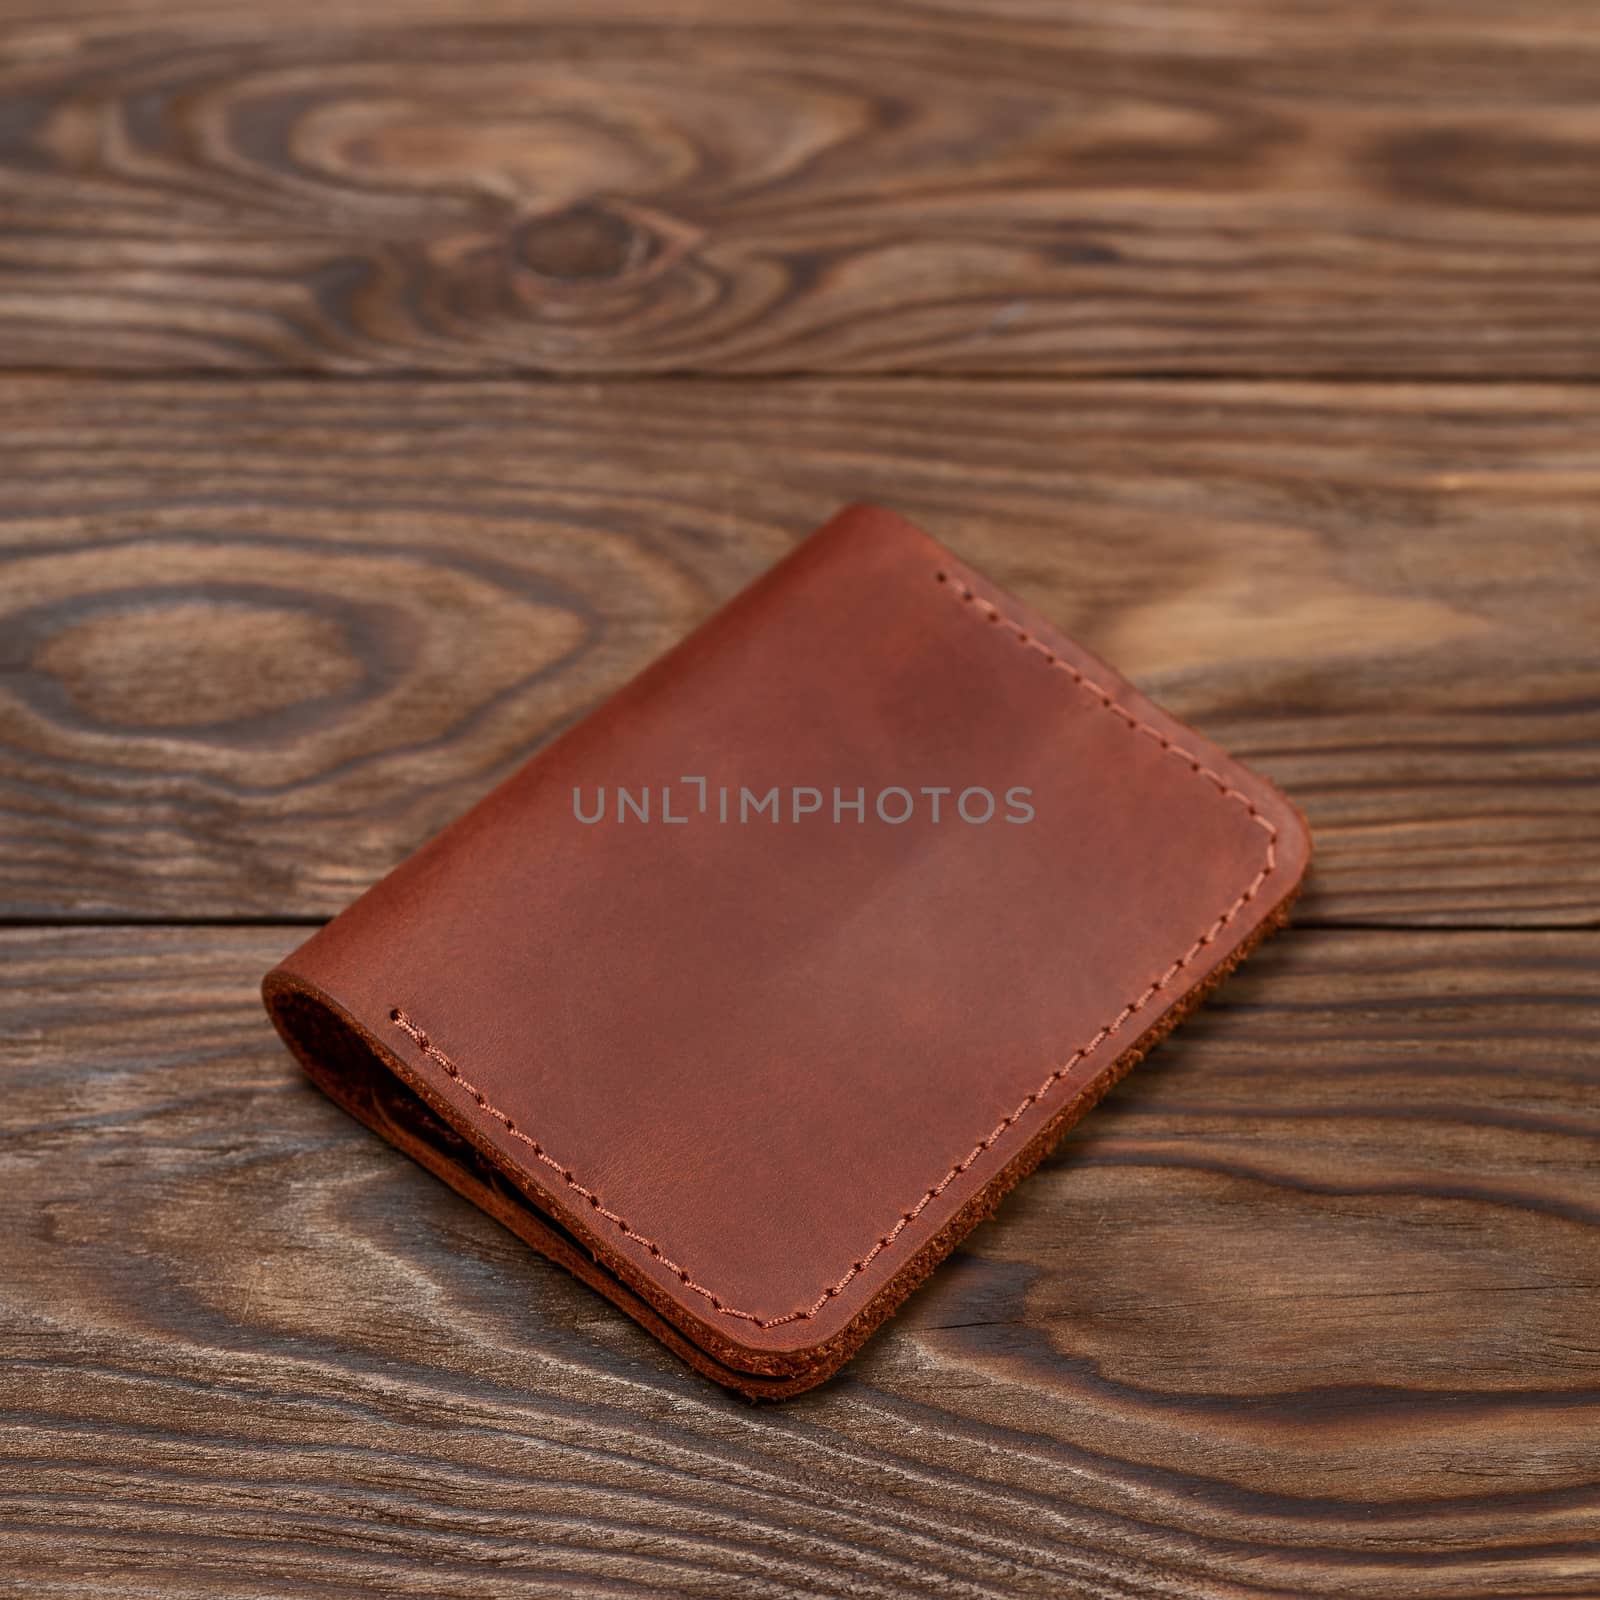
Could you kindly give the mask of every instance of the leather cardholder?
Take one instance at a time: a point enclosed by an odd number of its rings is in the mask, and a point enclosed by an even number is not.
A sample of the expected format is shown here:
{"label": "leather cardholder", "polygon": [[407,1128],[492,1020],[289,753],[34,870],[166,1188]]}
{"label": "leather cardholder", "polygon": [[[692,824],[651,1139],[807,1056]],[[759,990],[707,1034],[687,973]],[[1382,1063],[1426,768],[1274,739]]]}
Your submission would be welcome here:
{"label": "leather cardholder", "polygon": [[310,1076],[339,1104],[623,1309],[701,1371],[752,1398],[784,1397],[827,1378],[1106,1090],[1283,919],[1310,857],[1308,829],[1283,796],[894,513],[864,505],[843,512],[319,931],[264,980],[270,1017]]}

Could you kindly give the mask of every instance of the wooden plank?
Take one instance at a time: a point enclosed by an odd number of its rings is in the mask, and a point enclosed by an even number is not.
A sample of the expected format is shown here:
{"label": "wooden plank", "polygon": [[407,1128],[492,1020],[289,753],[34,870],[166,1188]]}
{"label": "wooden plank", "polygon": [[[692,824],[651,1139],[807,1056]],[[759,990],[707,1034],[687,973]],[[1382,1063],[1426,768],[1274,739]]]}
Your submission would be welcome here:
{"label": "wooden plank", "polygon": [[281,0],[269,7],[218,0],[62,0],[8,8],[0,100],[0,363],[72,367],[595,372],[959,371],[1593,375],[1600,366],[1600,20],[1589,0],[1422,0],[1361,10],[1279,0],[885,6],[875,0],[541,0]]}
{"label": "wooden plank", "polygon": [[115,385],[13,379],[0,393],[0,905],[12,918],[328,916],[847,500],[874,497],[905,510],[1206,731],[1280,781],[1312,817],[1321,852],[1302,916],[1330,920],[1586,924],[1600,916],[1600,544],[1592,511],[1600,484],[1600,395],[1586,388],[885,382],[571,385],[201,382]]}
{"label": "wooden plank", "polygon": [[1597,1346],[1600,934],[1292,932],[1274,943],[1115,1093],[865,1350],[840,1379],[780,1409],[753,1410],[691,1374],[611,1308],[345,1117],[302,1081],[258,1011],[254,982],[296,935],[278,930],[85,929],[0,933],[0,1514],[8,1575],[32,1594],[382,1593],[487,1597],[578,1594],[1247,1596],[1434,1597],[1592,1595],[1600,1585],[1600,1350]]}

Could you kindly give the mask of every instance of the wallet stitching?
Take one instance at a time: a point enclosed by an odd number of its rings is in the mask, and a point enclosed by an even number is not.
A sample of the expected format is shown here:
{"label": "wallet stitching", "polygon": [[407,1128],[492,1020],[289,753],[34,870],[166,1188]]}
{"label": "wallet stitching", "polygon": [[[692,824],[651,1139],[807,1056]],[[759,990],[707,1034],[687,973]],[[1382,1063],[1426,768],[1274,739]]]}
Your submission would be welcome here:
{"label": "wallet stitching", "polygon": [[940,569],[933,579],[1010,635],[1019,646],[1037,652],[1048,666],[1062,672],[1132,731],[1151,737],[1162,750],[1184,761],[1193,773],[1206,779],[1222,797],[1237,802],[1267,835],[1265,862],[1248,886],[1171,966],[1060,1065],[935,1185],[929,1188],[837,1282],[825,1288],[810,1305],[770,1318],[729,1305],[614,1210],[483,1093],[399,1006],[390,1011],[390,1021],[410,1037],[424,1056],[434,1061],[470,1095],[479,1108],[501,1123],[509,1135],[523,1143],[599,1216],[616,1225],[621,1235],[639,1244],[684,1287],[705,1298],[718,1314],[769,1329],[812,1318],[859,1275],[915,1220],[1075,1067],[1141,1010],[1205,949],[1256,895],[1275,869],[1278,829],[1245,794],[1164,733],[1127,710],[1109,692],[960,581]]}

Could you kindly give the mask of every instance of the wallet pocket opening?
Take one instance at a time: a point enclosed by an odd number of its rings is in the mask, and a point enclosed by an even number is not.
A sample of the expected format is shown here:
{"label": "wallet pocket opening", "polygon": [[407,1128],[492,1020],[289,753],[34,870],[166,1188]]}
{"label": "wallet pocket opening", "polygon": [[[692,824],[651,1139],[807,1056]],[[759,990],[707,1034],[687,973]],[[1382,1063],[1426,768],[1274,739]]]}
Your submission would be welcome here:
{"label": "wallet pocket opening", "polygon": [[655,1336],[700,1371],[753,1400],[781,1399],[816,1382],[817,1374],[770,1375],[731,1366],[689,1339],[615,1275],[580,1237],[558,1220],[451,1124],[438,1108],[390,1065],[386,1052],[328,1001],[276,972],[264,986],[263,995],[271,1020],[310,1079],[340,1107],[512,1231],[525,1242],[606,1295]]}
{"label": "wallet pocket opening", "polygon": [[360,1032],[326,1004],[304,991],[286,990],[270,996],[267,1003],[276,1025],[311,1078],[342,1107],[437,1175],[463,1179],[494,1194],[502,1204],[535,1214],[540,1226],[559,1235],[571,1247],[593,1257],[589,1247],[499,1170],[419,1093],[399,1077]]}

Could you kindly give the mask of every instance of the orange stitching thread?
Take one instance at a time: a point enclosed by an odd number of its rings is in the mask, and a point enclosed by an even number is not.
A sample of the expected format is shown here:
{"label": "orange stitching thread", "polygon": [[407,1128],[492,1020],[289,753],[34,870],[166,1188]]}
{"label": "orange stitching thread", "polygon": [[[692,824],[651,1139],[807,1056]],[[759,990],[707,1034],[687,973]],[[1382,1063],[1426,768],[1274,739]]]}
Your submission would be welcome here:
{"label": "orange stitching thread", "polygon": [[[1148,734],[1164,750],[1185,760],[1193,772],[1208,779],[1221,794],[1242,804],[1253,821],[1265,830],[1268,836],[1267,866],[1263,876],[1271,874],[1278,828],[1262,815],[1249,796],[1227,784],[1226,780],[1205,765],[1189,751],[1171,740],[1155,727],[1138,719],[1118,703],[1110,693],[1008,619],[995,606],[941,570],[934,574],[936,582],[949,585],[965,604],[973,604],[986,615],[991,623],[1004,624],[1018,643],[1041,654],[1049,666],[1064,673],[1089,693],[1098,704],[1118,717],[1132,730]],[[1259,881],[1246,896],[1247,901],[1259,886]]]}
{"label": "orange stitching thread", "polygon": [[758,1322],[752,1315],[725,1307],[714,1293],[694,1281],[688,1271],[665,1254],[655,1242],[633,1230],[622,1217],[605,1206],[598,1195],[576,1180],[572,1171],[549,1154],[540,1143],[517,1127],[509,1116],[490,1102],[480,1089],[464,1076],[453,1059],[435,1045],[424,1031],[397,1006],[390,1012],[390,1020],[413,1039],[423,1054],[439,1063],[449,1077],[462,1086],[480,1107],[502,1123],[510,1135],[527,1145],[539,1161],[557,1173],[569,1187],[582,1196],[594,1211],[617,1225],[623,1235],[641,1244],[685,1285],[706,1297],[717,1310]]}
{"label": "orange stitching thread", "polygon": [[1118,716],[1131,730],[1151,736],[1162,749],[1183,760],[1194,773],[1207,779],[1222,796],[1243,805],[1251,819],[1267,833],[1265,862],[1247,888],[1173,964],[1030,1093],[907,1211],[836,1283],[824,1289],[811,1305],[771,1319],[727,1305],[650,1239],[635,1230],[524,1131],[461,1073],[457,1065],[397,1006],[389,1019],[414,1041],[425,1057],[432,1059],[487,1112],[588,1203],[594,1212],[615,1224],[622,1235],[637,1242],[684,1286],[705,1298],[718,1313],[768,1329],[811,1318],[831,1299],[836,1297],[940,1195],[1082,1060],[1132,1018],[1206,947],[1256,895],[1275,868],[1276,826],[1263,816],[1252,800],[1159,730],[1132,715],[1098,684],[1008,619],[995,606],[941,570],[933,575],[938,583],[949,584],[964,604],[975,605],[993,624],[1005,626],[1020,645],[1038,652],[1049,666],[1063,672],[1090,695],[1094,703]]}

